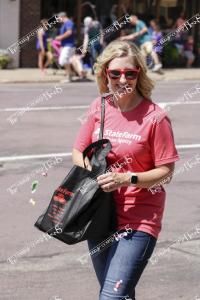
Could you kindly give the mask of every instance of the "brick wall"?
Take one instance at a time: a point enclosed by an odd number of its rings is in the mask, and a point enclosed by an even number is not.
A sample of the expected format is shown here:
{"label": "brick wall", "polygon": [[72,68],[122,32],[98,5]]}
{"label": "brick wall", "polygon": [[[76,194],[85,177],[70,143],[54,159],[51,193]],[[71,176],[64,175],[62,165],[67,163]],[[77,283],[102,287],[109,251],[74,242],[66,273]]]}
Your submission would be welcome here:
{"label": "brick wall", "polygon": [[[20,37],[22,37],[33,30],[33,29],[39,25],[41,12],[41,0],[21,0],[20,3]],[[37,61],[36,40],[36,36],[30,41],[23,44],[25,45],[21,48],[20,55],[20,67],[24,68],[27,67],[36,67],[37,65]]]}

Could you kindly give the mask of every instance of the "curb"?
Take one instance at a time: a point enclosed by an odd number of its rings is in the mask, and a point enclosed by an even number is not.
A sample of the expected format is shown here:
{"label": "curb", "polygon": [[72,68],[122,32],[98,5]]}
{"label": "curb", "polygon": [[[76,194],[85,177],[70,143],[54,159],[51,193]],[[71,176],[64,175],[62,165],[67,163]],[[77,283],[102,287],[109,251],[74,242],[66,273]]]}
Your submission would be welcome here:
{"label": "curb", "polygon": [[[61,79],[57,80],[55,79],[42,81],[40,80],[26,80],[22,79],[24,80],[0,80],[0,84],[8,84],[13,83],[15,84],[20,83],[18,84],[27,83],[60,83]],[[86,83],[84,82],[83,82],[74,81],[70,82],[70,84],[81,83]],[[95,82],[95,80],[90,78],[91,81],[90,82]],[[66,85],[68,85],[68,83],[66,83]],[[88,83],[90,81],[86,82]],[[63,83],[61,84],[65,84],[65,83]]]}
{"label": "curb", "polygon": [[[49,80],[45,81],[33,80],[28,81],[24,80],[12,80],[8,81],[0,80],[0,84],[20,84],[27,83],[25,84],[32,83],[60,83],[60,80]],[[172,78],[164,77],[164,74],[162,78],[157,77],[153,77],[151,76],[149,77],[153,80],[160,81],[166,81],[166,80],[171,81],[178,80],[176,81],[185,80],[199,80],[199,78],[180,78],[180,77],[176,79],[174,78]],[[73,83],[86,83],[84,82],[70,82]],[[93,82],[95,82],[94,80]]]}

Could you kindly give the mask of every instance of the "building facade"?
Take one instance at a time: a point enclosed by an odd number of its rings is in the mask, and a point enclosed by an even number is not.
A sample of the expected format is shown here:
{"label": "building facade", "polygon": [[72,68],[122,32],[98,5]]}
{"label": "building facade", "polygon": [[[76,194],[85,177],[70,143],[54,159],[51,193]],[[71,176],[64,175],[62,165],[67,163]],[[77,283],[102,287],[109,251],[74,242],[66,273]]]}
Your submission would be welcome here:
{"label": "building facade", "polygon": [[[10,45],[17,41],[20,35],[20,0],[11,1],[5,0],[0,0],[0,49],[5,49]],[[18,51],[13,58],[13,63],[12,63],[14,67],[18,67],[19,65],[20,54]]]}

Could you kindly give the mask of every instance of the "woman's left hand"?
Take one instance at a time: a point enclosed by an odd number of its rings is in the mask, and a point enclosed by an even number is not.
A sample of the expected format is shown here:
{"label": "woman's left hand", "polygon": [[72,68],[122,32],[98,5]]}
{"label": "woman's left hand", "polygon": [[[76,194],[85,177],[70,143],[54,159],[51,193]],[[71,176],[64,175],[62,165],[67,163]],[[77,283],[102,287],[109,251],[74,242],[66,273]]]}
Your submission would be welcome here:
{"label": "woman's left hand", "polygon": [[111,192],[123,186],[128,186],[130,183],[130,174],[128,173],[123,173],[109,172],[107,173],[106,173],[97,177],[97,181],[100,186],[104,192]]}

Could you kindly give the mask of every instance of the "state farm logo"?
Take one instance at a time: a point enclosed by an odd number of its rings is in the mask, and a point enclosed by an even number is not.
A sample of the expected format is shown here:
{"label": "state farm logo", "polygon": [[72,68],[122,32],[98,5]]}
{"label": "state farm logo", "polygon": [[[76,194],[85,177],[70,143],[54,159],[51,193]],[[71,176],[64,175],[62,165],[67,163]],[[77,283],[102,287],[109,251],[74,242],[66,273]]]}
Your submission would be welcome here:
{"label": "state farm logo", "polygon": [[[117,138],[121,139],[124,138],[124,139],[140,141],[141,140],[141,136],[136,134],[130,133],[126,131],[126,132],[115,131],[107,129],[106,131],[105,129],[104,135],[105,139],[107,137]],[[100,131],[100,128],[97,128],[94,133],[94,134],[98,135]],[[120,141],[119,139],[118,141]]]}

